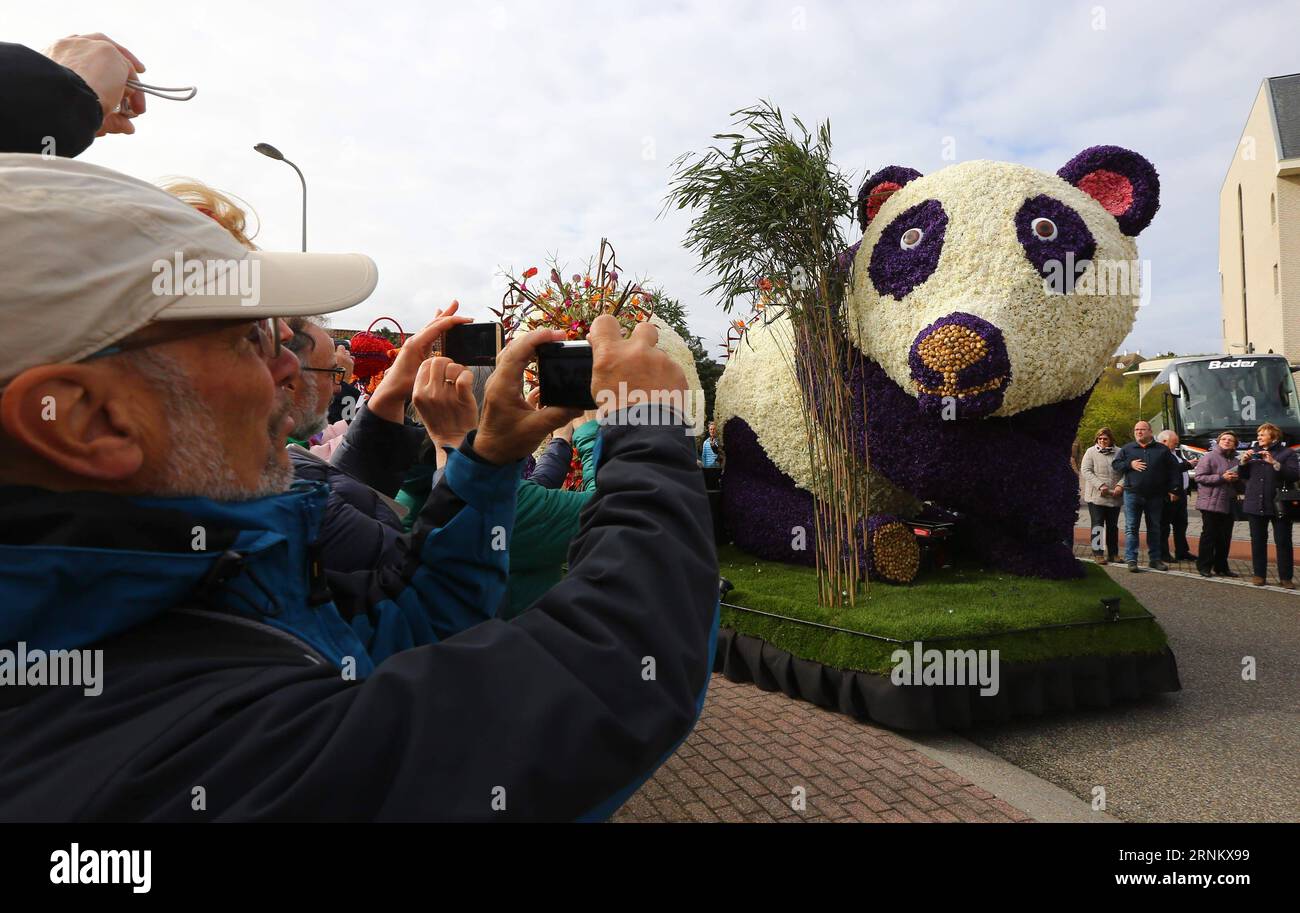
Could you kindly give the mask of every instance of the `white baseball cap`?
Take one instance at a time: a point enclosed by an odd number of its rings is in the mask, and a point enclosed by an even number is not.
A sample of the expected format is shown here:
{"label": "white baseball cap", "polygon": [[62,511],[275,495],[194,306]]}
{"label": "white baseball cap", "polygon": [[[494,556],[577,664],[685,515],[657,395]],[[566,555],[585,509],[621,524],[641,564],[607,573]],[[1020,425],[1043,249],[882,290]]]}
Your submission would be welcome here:
{"label": "white baseball cap", "polygon": [[376,287],[378,276],[374,261],[360,254],[249,251],[209,218],[155,186],[112,170],[71,159],[22,154],[0,154],[0,375],[2,382],[35,365],[78,361],[104,349],[154,321],[213,319],[252,320],[261,318],[317,315],[344,309],[364,301]]}

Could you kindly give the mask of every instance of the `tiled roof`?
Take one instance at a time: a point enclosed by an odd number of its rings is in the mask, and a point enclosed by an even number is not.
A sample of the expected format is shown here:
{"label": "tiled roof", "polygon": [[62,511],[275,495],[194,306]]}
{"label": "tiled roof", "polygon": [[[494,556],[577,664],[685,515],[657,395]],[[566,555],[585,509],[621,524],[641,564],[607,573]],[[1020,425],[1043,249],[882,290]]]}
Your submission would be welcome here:
{"label": "tiled roof", "polygon": [[1274,77],[1268,80],[1281,148],[1282,159],[1300,158],[1300,73],[1286,76]]}

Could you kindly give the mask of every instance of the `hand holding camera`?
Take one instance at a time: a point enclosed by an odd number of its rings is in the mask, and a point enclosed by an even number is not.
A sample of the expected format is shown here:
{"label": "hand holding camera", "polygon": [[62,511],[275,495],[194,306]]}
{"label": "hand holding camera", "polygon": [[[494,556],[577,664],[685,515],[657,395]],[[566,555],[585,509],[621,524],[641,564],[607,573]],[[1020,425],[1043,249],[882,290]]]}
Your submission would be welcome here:
{"label": "hand holding camera", "polygon": [[470,318],[455,315],[460,303],[454,300],[449,307],[440,311],[425,327],[405,341],[397,351],[393,364],[387,371],[367,403],[367,407],[370,412],[388,421],[401,424],[404,420],[406,404],[411,397],[421,365],[430,355],[436,341],[452,327],[470,322]]}
{"label": "hand holding camera", "polygon": [[435,445],[458,447],[468,432],[474,428],[478,420],[478,406],[473,394],[473,374],[465,367],[443,356],[437,356],[424,361],[419,369],[413,391],[413,402],[429,437]]}
{"label": "hand holding camera", "polygon": [[593,352],[591,392],[602,416],[625,407],[627,398],[634,393],[648,399],[659,393],[678,393],[677,403],[684,403],[687,386],[684,371],[665,353],[657,348],[658,331],[654,325],[647,322],[638,324],[627,339],[623,339],[620,325],[614,317],[603,314],[593,322],[588,337]]}
{"label": "hand holding camera", "polygon": [[518,461],[533,452],[546,434],[577,417],[581,410],[552,406],[537,408],[526,401],[523,395],[523,380],[525,368],[536,356],[536,350],[540,345],[565,338],[565,331],[540,329],[516,338],[502,350],[496,360],[496,369],[486,387],[482,412],[473,446],[476,453],[488,462],[501,465]]}

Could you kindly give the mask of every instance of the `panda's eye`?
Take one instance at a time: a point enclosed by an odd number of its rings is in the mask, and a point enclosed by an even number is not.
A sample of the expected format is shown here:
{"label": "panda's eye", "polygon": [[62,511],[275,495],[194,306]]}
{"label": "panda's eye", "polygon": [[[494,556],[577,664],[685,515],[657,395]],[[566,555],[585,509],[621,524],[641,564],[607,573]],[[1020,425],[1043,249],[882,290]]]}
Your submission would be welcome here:
{"label": "panda's eye", "polygon": [[1031,230],[1036,238],[1043,241],[1048,241],[1056,239],[1058,235],[1058,230],[1056,225],[1050,218],[1040,217],[1034,219],[1031,223]]}
{"label": "panda's eye", "polygon": [[913,227],[904,232],[900,239],[900,247],[904,250],[911,250],[918,246],[924,237],[924,233],[921,229]]}

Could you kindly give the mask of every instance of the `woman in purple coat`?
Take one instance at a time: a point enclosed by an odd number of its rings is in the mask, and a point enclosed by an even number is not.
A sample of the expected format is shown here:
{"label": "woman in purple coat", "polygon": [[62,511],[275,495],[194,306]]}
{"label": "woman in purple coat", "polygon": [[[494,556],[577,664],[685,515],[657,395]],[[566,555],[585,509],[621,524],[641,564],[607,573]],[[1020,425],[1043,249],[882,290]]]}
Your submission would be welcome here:
{"label": "woman in purple coat", "polygon": [[1194,475],[1198,487],[1196,506],[1202,516],[1202,533],[1198,550],[1197,569],[1202,576],[1210,577],[1212,571],[1220,576],[1231,577],[1241,576],[1229,570],[1227,562],[1234,521],[1234,502],[1240,486],[1236,449],[1238,444],[1237,436],[1231,431],[1224,431],[1217,437],[1217,445],[1198,462]]}

